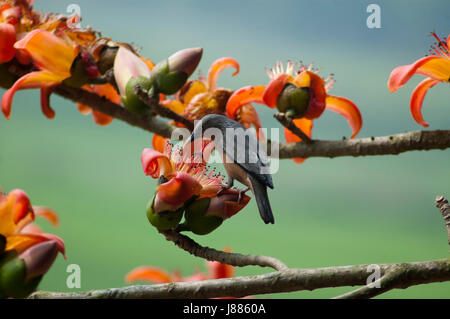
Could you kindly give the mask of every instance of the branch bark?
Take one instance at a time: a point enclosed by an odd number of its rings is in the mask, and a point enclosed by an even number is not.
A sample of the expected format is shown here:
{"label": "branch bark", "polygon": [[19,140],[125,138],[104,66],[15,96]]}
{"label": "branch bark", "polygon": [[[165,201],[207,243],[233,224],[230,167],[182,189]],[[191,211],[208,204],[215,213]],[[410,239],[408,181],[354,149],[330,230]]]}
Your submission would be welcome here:
{"label": "branch bark", "polygon": [[[237,277],[233,278],[192,282],[177,282],[165,284],[132,286],[82,292],[72,292],[68,293],[39,291],[32,294],[29,298],[108,298],[112,299],[117,298],[204,298],[227,297],[242,297],[251,295],[298,291],[311,290],[320,288],[366,285],[369,265],[359,265],[357,266],[345,266],[310,269],[289,269],[256,276]],[[382,276],[389,271],[398,271],[398,277],[390,288],[399,288],[403,289],[411,286],[436,282],[450,281],[450,259],[397,264],[379,264]]]}
{"label": "branch bark", "polygon": [[237,253],[229,253],[206,247],[200,245],[190,238],[175,231],[171,230],[169,231],[160,232],[165,236],[168,241],[172,241],[175,245],[191,254],[204,259],[212,261],[217,261],[222,263],[240,267],[249,266],[271,267],[272,268],[280,271],[288,269],[286,265],[274,257],[254,255],[245,255]]}

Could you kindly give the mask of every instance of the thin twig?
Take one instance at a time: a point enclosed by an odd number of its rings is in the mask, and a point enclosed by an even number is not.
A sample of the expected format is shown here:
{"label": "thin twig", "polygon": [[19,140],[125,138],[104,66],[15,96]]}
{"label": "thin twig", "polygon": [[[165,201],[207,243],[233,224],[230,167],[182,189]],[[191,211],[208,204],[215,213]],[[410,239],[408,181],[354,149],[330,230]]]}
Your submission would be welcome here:
{"label": "thin twig", "polygon": [[446,199],[442,196],[437,196],[435,200],[435,204],[439,209],[444,219],[448,235],[448,242],[450,246],[450,205],[447,199]]}
{"label": "thin twig", "polygon": [[134,90],[141,100],[147,105],[156,113],[164,117],[174,120],[174,121],[183,125],[187,128],[192,131],[194,127],[194,123],[181,115],[160,104],[153,98],[148,95],[148,92],[138,85],[136,85]]}
{"label": "thin twig", "polygon": [[[222,279],[188,282],[176,282],[168,284],[146,285],[131,286],[120,288],[113,288],[102,290],[95,290],[83,292],[71,292],[67,293],[38,291],[30,296],[30,298],[140,298],[204,298],[227,297],[241,297],[253,295],[286,292],[312,290],[322,288],[366,285],[368,273],[367,268],[373,265],[360,265],[358,266],[345,266],[310,269],[289,269],[260,275]],[[436,282],[450,281],[450,259],[399,264],[379,264],[381,275],[398,267],[404,272],[399,276],[399,280],[393,288],[406,288],[411,286]]]}
{"label": "thin twig", "polygon": [[175,231],[170,230],[168,231],[161,232],[167,240],[171,241],[180,248],[188,252],[193,255],[212,261],[217,261],[221,263],[239,267],[250,266],[270,267],[276,270],[280,271],[288,269],[286,265],[277,259],[272,257],[255,255],[245,255],[237,253],[230,253],[206,247],[200,245],[190,238]]}
{"label": "thin twig", "polygon": [[294,124],[291,118],[287,116],[283,113],[275,113],[274,116],[279,122],[294,134],[301,138],[304,143],[308,144],[312,144],[313,142],[311,138],[307,135],[298,127]]}

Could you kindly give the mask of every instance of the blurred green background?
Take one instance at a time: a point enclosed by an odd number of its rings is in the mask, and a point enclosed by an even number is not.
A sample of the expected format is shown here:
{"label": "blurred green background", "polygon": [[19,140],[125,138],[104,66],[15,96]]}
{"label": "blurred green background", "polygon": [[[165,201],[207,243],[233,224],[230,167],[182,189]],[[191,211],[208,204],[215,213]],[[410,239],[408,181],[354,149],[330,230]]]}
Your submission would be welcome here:
{"label": "blurred green background", "polygon": [[[182,48],[200,46],[205,49],[200,68],[205,74],[213,60],[223,56],[232,56],[240,62],[241,72],[233,78],[229,69],[219,77],[219,85],[233,89],[252,84],[266,84],[268,80],[264,70],[279,60],[314,62],[324,77],[333,72],[337,82],[330,93],[352,99],[359,107],[364,119],[364,126],[358,137],[379,136],[420,129],[409,114],[409,99],[412,90],[422,77],[418,76],[393,95],[388,92],[386,83],[391,70],[398,65],[408,64],[425,55],[434,39],[428,35],[432,30],[445,37],[449,33],[450,5],[448,1],[375,1],[381,8],[381,29],[368,29],[366,7],[373,1],[208,1],[204,0],[166,1],[84,1],[38,0],[34,7],[45,12],[65,13],[70,2],[80,5],[83,26],[89,25],[115,40],[133,43],[142,49],[141,53],[156,62]],[[11,120],[0,119],[0,184],[4,191],[22,187],[29,195],[34,204],[50,206],[60,214],[61,225],[56,231],[44,222],[38,222],[46,230],[60,235],[66,243],[68,261],[59,258],[39,288],[47,290],[66,291],[67,265],[73,263],[81,266],[81,290],[125,286],[124,276],[137,265],[152,265],[190,275],[196,268],[204,270],[204,260],[188,255],[167,241],[146,221],[145,206],[155,188],[155,181],[143,174],[139,159],[142,149],[150,145],[152,135],[116,120],[107,127],[96,126],[91,117],[81,115],[74,104],[54,95],[51,102],[56,112],[55,120],[47,120],[40,112],[38,90],[21,91],[15,97]],[[450,150],[405,153],[398,156],[329,159],[313,158],[299,166],[283,159],[279,172],[273,176],[275,187],[270,196],[276,219],[276,225],[264,225],[259,218],[254,200],[244,210],[207,236],[193,236],[201,244],[219,248],[230,247],[236,252],[274,256],[292,267],[320,267],[342,265],[420,261],[447,257],[449,252],[443,220],[434,205],[434,197],[439,194],[450,196]],[[424,102],[424,117],[432,129],[449,129],[449,84],[439,84],[430,91]],[[351,133],[346,121],[337,115],[326,112],[315,124],[314,138],[339,139]],[[384,298],[450,298],[450,282],[397,290],[384,294]],[[328,298],[351,290],[347,287],[333,289],[272,295],[271,298]],[[279,127],[272,117],[273,110],[257,105],[264,127]],[[238,276],[270,271],[262,268],[248,267],[235,270]]]}

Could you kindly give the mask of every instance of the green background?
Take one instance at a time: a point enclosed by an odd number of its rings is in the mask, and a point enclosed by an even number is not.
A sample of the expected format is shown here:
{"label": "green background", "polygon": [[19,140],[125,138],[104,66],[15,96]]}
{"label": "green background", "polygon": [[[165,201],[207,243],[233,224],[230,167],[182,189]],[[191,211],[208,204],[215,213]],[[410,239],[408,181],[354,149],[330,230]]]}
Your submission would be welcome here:
{"label": "green background", "polygon": [[[84,26],[89,25],[115,40],[130,42],[142,48],[141,53],[156,62],[182,48],[200,46],[204,48],[204,57],[199,68],[206,73],[212,61],[223,56],[232,56],[240,62],[241,72],[231,79],[232,70],[226,70],[219,79],[218,85],[234,89],[251,84],[266,84],[268,79],[263,68],[272,66],[277,60],[314,62],[324,77],[333,72],[337,82],[330,93],[347,97],[359,106],[365,123],[358,137],[379,136],[420,129],[409,113],[409,99],[412,90],[422,77],[418,76],[392,95],[385,86],[391,70],[398,65],[408,64],[425,55],[434,40],[428,33],[434,30],[444,37],[449,33],[449,1],[376,1],[381,7],[381,29],[367,29],[366,24],[368,1],[198,1],[78,1]],[[60,257],[39,287],[46,290],[66,291],[66,266],[73,263],[81,266],[81,286],[81,290],[125,286],[124,277],[134,266],[153,265],[172,271],[178,269],[187,277],[196,269],[204,270],[204,260],[188,255],[167,241],[146,221],[145,206],[155,188],[155,181],[143,174],[140,162],[141,150],[150,145],[152,135],[116,120],[107,127],[96,126],[90,116],[81,115],[74,104],[54,95],[51,102],[56,112],[55,120],[47,120],[40,112],[38,90],[18,92],[15,98],[10,121],[0,118],[0,184],[5,192],[18,187],[26,191],[34,204],[52,207],[60,215],[61,225],[56,231],[44,222],[38,222],[45,230],[61,236],[67,245],[67,262]],[[279,172],[273,176],[275,187],[270,196],[276,220],[275,225],[264,225],[258,216],[255,201],[208,236],[192,236],[202,244],[218,248],[231,247],[235,252],[275,256],[291,267],[319,267],[343,265],[421,261],[447,257],[449,251],[442,217],[434,206],[434,196],[441,194],[450,197],[450,150],[405,153],[398,156],[350,157],[333,159],[311,158],[300,166],[283,159]],[[424,102],[424,117],[432,129],[449,129],[449,84],[439,84],[430,91]],[[313,137],[324,139],[339,139],[351,133],[346,121],[338,115],[326,112],[315,124]],[[382,296],[388,298],[449,298],[450,282],[395,290]],[[273,295],[272,298],[327,298],[349,291],[351,287]],[[39,1],[34,5],[38,10],[65,13],[67,5],[75,1]],[[264,127],[280,127],[272,118],[273,110],[257,105]],[[248,275],[270,271],[255,267],[236,269],[236,275]]]}

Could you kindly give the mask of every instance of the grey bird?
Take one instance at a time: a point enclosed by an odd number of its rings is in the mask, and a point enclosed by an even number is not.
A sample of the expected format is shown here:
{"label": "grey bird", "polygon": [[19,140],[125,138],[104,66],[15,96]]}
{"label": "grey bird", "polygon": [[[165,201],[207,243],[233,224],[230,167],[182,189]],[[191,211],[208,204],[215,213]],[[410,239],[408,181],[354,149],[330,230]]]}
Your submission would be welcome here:
{"label": "grey bird", "polygon": [[265,223],[274,223],[274,219],[267,191],[267,187],[274,188],[271,176],[269,172],[269,164],[267,156],[255,135],[241,124],[223,115],[213,114],[209,114],[196,123],[193,131],[188,141],[192,142],[196,139],[201,137],[214,139],[215,148],[222,157],[224,167],[228,176],[228,183],[221,191],[232,187],[235,179],[244,185],[248,187],[244,192],[251,190],[256,200],[260,215]]}

